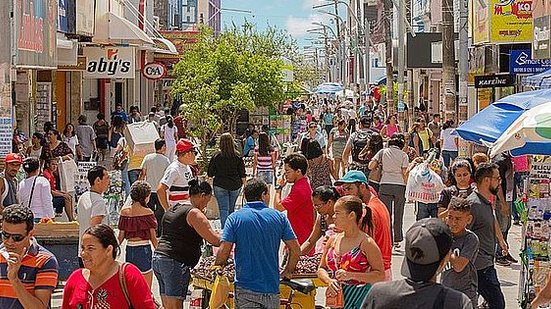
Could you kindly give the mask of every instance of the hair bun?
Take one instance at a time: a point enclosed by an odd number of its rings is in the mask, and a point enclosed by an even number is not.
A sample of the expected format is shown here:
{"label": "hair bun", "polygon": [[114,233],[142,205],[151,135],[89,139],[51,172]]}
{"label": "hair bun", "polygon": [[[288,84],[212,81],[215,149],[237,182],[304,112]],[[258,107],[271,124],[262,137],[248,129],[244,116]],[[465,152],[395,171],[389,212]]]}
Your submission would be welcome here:
{"label": "hair bun", "polygon": [[189,181],[188,180],[188,184],[190,187],[194,187],[199,186],[199,181],[197,179],[193,179]]}

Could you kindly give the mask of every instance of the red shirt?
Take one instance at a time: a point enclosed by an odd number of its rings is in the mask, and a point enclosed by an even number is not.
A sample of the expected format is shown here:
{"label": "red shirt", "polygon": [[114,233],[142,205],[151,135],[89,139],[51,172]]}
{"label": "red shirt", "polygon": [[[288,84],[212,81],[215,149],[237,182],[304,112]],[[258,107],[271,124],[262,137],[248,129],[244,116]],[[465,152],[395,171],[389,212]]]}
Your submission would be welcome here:
{"label": "red shirt", "polygon": [[307,177],[303,177],[294,183],[288,196],[280,202],[287,211],[287,216],[300,244],[304,243],[310,235],[313,229],[315,217],[313,203],[311,198],[312,190]]}
{"label": "red shirt", "polygon": [[[127,309],[129,307],[127,302],[119,280],[119,271],[101,285],[94,290],[82,275],[83,269],[78,269],[71,274],[67,281],[64,289],[63,298],[62,309],[75,309],[80,308],[84,309],[107,308]],[[132,308],[138,308],[153,309],[155,308],[151,295],[151,291],[148,287],[144,278],[136,266],[127,263],[125,274],[125,278],[127,285],[128,295],[132,303]],[[94,296],[89,298],[89,295]]]}
{"label": "red shirt", "polygon": [[177,133],[178,134],[178,138],[185,138],[186,134],[186,132],[184,126],[184,121],[182,117],[183,116],[178,116],[174,118],[174,123],[178,130]]}
{"label": "red shirt", "polygon": [[384,269],[386,270],[391,268],[392,254],[392,243],[390,221],[390,215],[386,206],[376,196],[372,195],[370,200],[367,202],[367,206],[371,209],[372,213],[373,233],[373,238],[381,252],[384,264]]}
{"label": "red shirt", "polygon": [[43,172],[43,176],[49,181],[52,192],[54,190],[56,190],[56,179],[54,175],[47,169],[46,168]]}

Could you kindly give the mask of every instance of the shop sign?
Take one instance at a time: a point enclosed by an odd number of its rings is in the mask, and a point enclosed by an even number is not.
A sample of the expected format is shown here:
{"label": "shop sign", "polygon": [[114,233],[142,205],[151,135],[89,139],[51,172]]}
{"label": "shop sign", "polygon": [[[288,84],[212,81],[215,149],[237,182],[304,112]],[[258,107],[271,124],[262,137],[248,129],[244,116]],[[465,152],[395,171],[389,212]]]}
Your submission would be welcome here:
{"label": "shop sign", "polygon": [[475,88],[490,88],[507,87],[515,85],[515,81],[512,75],[506,74],[501,75],[497,75],[479,76],[475,76]]}
{"label": "shop sign", "polygon": [[533,54],[535,59],[547,59],[551,58],[551,16],[542,16],[544,17],[539,17],[534,20],[534,38],[532,46]]}
{"label": "shop sign", "polygon": [[110,79],[114,78],[129,79],[133,79],[135,76],[135,52],[134,48],[130,47],[104,48],[100,47],[86,47],[83,54],[87,57],[86,68],[84,75],[85,78],[105,78]]}
{"label": "shop sign", "polygon": [[145,65],[142,70],[142,74],[147,78],[153,80],[161,79],[162,78],[166,76],[167,72],[167,68],[161,63],[156,62],[152,62]]}
{"label": "shop sign", "polygon": [[17,50],[15,64],[19,67],[46,68],[56,68],[57,24],[57,16],[58,6],[56,0],[19,0],[15,2],[15,24],[16,46]]}
{"label": "shop sign", "polygon": [[[475,44],[486,43],[490,41],[490,12],[488,0],[472,0],[471,2],[473,9],[473,43]],[[481,5],[485,3],[485,8]]]}
{"label": "shop sign", "polygon": [[491,43],[530,43],[533,38],[533,25],[532,10],[533,0],[491,0],[490,10],[491,24],[490,39]]}
{"label": "shop sign", "polygon": [[535,178],[539,178],[550,179],[551,177],[551,162],[535,162],[535,161],[531,163],[530,176]]}
{"label": "shop sign", "polygon": [[76,33],[80,35],[87,36],[93,36],[95,27],[95,1],[89,0],[76,0]]}
{"label": "shop sign", "polygon": [[510,55],[509,68],[509,72],[512,74],[535,74],[551,69],[551,59],[532,59],[532,52],[529,48],[524,50],[512,50]]}
{"label": "shop sign", "polygon": [[75,32],[75,0],[58,0],[58,31],[63,33],[74,34]]}

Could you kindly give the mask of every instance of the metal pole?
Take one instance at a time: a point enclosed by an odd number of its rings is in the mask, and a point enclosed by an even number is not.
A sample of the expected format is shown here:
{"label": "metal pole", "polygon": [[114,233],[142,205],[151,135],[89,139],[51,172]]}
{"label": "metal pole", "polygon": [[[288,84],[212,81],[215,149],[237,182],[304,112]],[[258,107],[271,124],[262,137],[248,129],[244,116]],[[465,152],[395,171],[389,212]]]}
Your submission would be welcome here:
{"label": "metal pole", "polygon": [[460,18],[459,41],[459,114],[459,122],[466,121],[468,117],[468,104],[467,100],[468,94],[468,73],[469,67],[468,60],[469,56],[468,47],[468,0],[460,0]]}
{"label": "metal pole", "polygon": [[368,18],[364,18],[364,26],[365,32],[364,30],[365,42],[365,63],[364,67],[365,75],[364,73],[365,81],[365,89],[367,93],[369,91],[370,73],[370,25],[367,19]]}
{"label": "metal pole", "polygon": [[405,26],[405,5],[404,0],[398,0],[398,31],[398,49],[397,47],[398,55],[398,104],[399,108],[398,110],[400,115],[399,119],[403,128],[403,118],[404,94],[404,85],[405,57],[405,35],[406,31]]}
{"label": "metal pole", "polygon": [[444,105],[445,119],[449,119],[457,121],[456,98],[455,69],[455,54],[453,12],[453,0],[443,0],[442,11],[442,61],[443,73]]}
{"label": "metal pole", "polygon": [[395,113],[395,107],[393,97],[393,63],[392,52],[393,48],[392,35],[391,30],[392,32],[392,5],[391,0],[384,0],[384,19],[385,45],[385,51],[386,73],[386,96],[387,112],[391,114]]}

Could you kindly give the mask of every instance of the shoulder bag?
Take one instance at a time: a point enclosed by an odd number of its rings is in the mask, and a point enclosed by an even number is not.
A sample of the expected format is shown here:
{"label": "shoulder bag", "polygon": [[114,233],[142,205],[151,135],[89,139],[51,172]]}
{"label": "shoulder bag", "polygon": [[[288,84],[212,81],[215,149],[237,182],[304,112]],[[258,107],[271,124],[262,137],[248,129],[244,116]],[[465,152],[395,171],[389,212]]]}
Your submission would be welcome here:
{"label": "shoulder bag", "polygon": [[125,277],[125,271],[128,264],[129,263],[123,263],[119,268],[119,279],[120,285],[127,303],[129,309],[133,309],[129,294]]}

